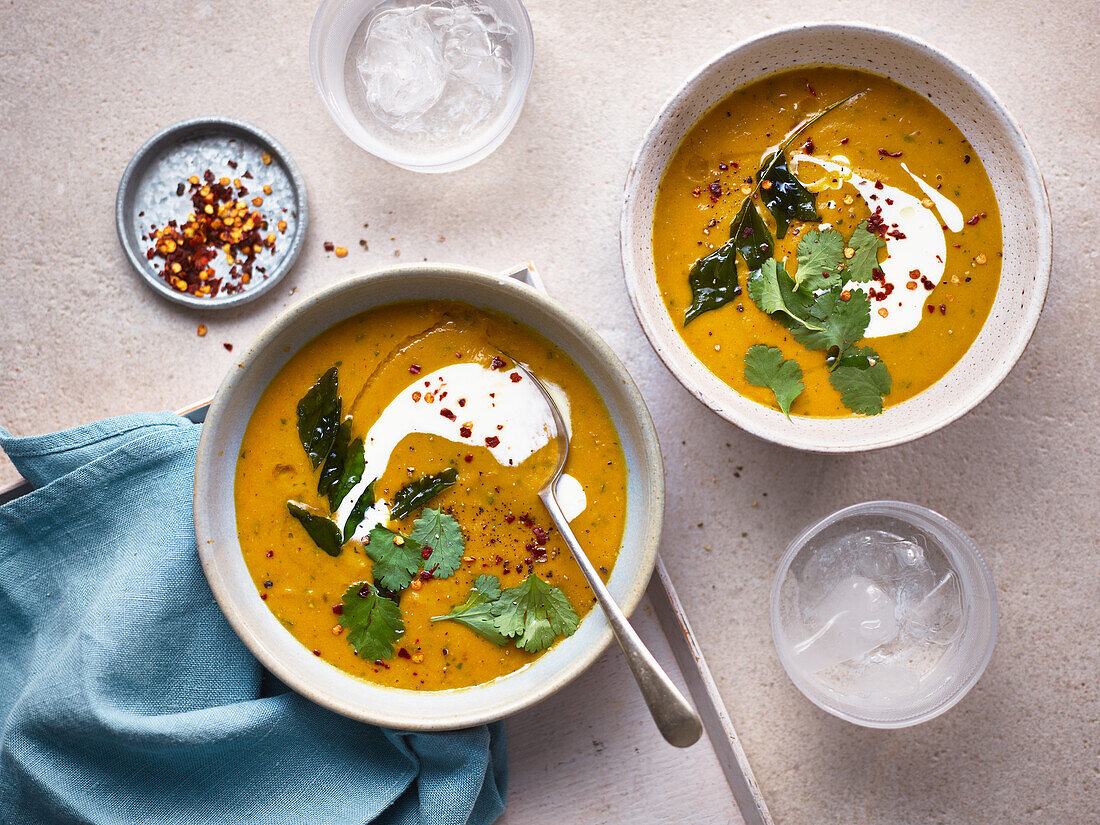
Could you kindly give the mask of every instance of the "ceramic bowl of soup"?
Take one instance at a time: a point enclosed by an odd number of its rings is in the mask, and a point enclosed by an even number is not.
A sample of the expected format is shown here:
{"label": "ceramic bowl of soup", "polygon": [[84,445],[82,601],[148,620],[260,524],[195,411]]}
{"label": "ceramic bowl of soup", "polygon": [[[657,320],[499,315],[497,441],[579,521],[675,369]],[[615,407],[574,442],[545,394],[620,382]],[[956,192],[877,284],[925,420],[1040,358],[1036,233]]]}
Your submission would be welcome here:
{"label": "ceramic bowl of soup", "polygon": [[581,673],[607,647],[611,630],[536,494],[557,459],[543,396],[513,365],[519,360],[547,386],[569,426],[569,459],[556,493],[577,535],[625,611],[637,606],[654,566],[663,510],[663,473],[656,435],[645,404],[620,361],[589,327],[528,284],[467,268],[427,264],[395,267],[354,277],[310,297],[275,320],[246,351],[219,388],[204,425],[196,462],[194,512],[199,554],[214,596],[235,631],[265,667],[298,693],[349,717],[394,728],[428,730],[460,728],[505,717],[544,698]]}
{"label": "ceramic bowl of soup", "polygon": [[632,303],[651,345],[682,384],[718,414],[755,435],[796,448],[826,452],[862,451],[899,444],[935,431],[972,409],[1005,378],[1029,341],[1043,305],[1051,262],[1051,224],[1048,200],[1036,161],[1019,127],[984,82],[930,45],[896,32],[861,25],[821,24],[781,29],[746,41],[708,63],[671,96],[650,127],[628,173],[620,230],[622,261]]}

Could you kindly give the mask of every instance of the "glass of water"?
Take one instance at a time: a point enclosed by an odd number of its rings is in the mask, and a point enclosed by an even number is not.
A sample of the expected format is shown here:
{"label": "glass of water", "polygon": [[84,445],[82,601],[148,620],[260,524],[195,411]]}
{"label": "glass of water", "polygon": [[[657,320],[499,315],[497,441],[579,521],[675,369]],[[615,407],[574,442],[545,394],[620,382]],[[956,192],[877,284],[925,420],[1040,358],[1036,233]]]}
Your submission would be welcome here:
{"label": "glass of water", "polygon": [[840,718],[869,727],[898,728],[936,717],[961,700],[980,677],[992,655],[997,629],[997,600],[991,572],[972,540],[954,523],[927,508],[901,502],[877,501],[847,507],[811,526],[796,537],[781,560],[771,598],[771,623],[776,650],[793,683],[815,704]]}
{"label": "glass of water", "polygon": [[519,118],[532,72],[534,43],[529,19],[521,0],[325,0],[316,13],[310,39],[310,60],[313,79],[330,114],[344,133],[362,148],[398,166],[419,172],[443,172],[464,168],[486,157],[503,142]]}

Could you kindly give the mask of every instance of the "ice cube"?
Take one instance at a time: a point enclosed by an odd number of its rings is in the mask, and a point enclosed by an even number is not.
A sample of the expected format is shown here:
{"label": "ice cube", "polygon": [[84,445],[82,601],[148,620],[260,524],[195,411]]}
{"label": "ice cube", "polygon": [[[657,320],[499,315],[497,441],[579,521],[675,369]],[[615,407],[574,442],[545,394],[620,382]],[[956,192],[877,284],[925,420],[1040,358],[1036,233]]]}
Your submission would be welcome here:
{"label": "ice cube", "polygon": [[383,11],[376,16],[369,27],[357,64],[367,103],[379,118],[395,129],[409,128],[417,118],[430,110],[442,96],[447,82],[439,51],[438,37],[425,16],[415,8],[396,8]]}
{"label": "ice cube", "polygon": [[885,590],[873,581],[862,576],[849,576],[835,586],[814,609],[807,628],[811,634],[793,647],[796,663],[808,672],[817,672],[838,664],[866,655],[896,638],[898,629],[895,602]]}

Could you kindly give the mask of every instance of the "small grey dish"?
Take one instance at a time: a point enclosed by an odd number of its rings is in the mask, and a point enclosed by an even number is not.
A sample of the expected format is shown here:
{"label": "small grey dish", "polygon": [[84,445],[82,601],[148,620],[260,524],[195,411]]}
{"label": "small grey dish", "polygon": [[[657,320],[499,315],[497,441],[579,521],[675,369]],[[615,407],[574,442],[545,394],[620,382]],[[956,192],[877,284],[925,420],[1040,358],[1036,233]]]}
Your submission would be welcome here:
{"label": "small grey dish", "polygon": [[[222,117],[203,117],[178,122],[153,135],[136,152],[123,173],[116,199],[116,225],[121,245],[134,268],[153,289],[166,298],[192,307],[215,308],[238,305],[253,300],[273,287],[293,265],[301,251],[308,222],[307,194],[303,177],[288,153],[270,134],[242,120]],[[145,251],[153,245],[149,235],[152,226],[162,227],[172,218],[182,223],[192,208],[188,190],[177,196],[177,187],[192,175],[202,176],[208,168],[215,177],[241,178],[248,191],[246,201],[269,219],[268,231],[276,234],[274,253],[266,249],[257,256],[251,284],[239,292],[200,297],[173,288],[164,278]],[[224,280],[230,267],[218,248],[218,255],[210,264]],[[275,229],[279,219],[288,222],[285,233]],[[263,197],[263,205],[255,208],[250,201],[257,196]],[[263,164],[263,154],[270,155],[270,164]],[[271,194],[265,194],[261,188],[270,184]]]}

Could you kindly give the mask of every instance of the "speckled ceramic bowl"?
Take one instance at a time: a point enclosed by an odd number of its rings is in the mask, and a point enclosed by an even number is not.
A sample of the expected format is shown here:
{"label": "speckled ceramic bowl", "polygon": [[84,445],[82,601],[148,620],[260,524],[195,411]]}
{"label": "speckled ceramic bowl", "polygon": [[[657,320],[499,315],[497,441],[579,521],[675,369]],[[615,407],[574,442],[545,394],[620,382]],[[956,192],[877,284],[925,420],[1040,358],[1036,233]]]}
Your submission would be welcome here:
{"label": "speckled ceramic bowl", "polygon": [[233,496],[236,458],[248,420],[262,392],[282,366],[307,342],[332,325],[375,306],[410,299],[454,299],[504,313],[540,331],[572,357],[588,375],[604,398],[621,438],[629,471],[627,521],[622,547],[607,586],[628,614],[639,603],[654,567],[663,514],[664,483],[661,456],[653,424],[639,392],[617,356],[588,326],[531,286],[512,279],[458,266],[424,264],[389,268],[348,279],[309,298],[282,314],[252,343],[222,382],[207,415],[197,453],[194,499],[195,530],[201,562],[215,598],[233,628],[258,659],[281,680],[309,699],[355,719],[401,729],[430,730],[461,728],[505,717],[539,701],[573,680],[599,656],[611,639],[610,627],[599,609],[588,613],[577,630],[527,667],[483,685],[444,691],[410,691],[384,687],[354,678],[313,655],[279,623],[261,600],[245,564],[238,541]]}
{"label": "speckled ceramic bowl", "polygon": [[[966,413],[991,393],[1012,368],[1030,339],[1043,305],[1051,264],[1051,218],[1043,180],[1025,136],[991,90],[971,72],[926,43],[894,31],[862,25],[830,23],[786,28],[763,34],[732,48],[699,70],[665,104],[650,127],[629,171],[621,220],[621,251],[626,281],[637,316],[655,350],[682,384],[715,412],[753,434],[784,445],[822,452],[854,452],[901,444],[937,430]],[[783,69],[816,63],[850,66],[884,74],[926,96],[954,121],[977,151],[991,179],[1002,215],[1004,254],[1001,281],[994,305],[980,334],[965,356],[934,386],[877,416],[836,419],[785,418],[781,413],[741,396],[697,360],[679,335],[661,300],[656,283],[652,247],[652,224],[656,192],[665,169],[686,132],[705,113],[731,91],[763,75]]]}

